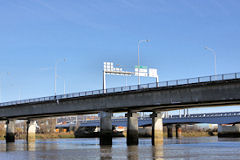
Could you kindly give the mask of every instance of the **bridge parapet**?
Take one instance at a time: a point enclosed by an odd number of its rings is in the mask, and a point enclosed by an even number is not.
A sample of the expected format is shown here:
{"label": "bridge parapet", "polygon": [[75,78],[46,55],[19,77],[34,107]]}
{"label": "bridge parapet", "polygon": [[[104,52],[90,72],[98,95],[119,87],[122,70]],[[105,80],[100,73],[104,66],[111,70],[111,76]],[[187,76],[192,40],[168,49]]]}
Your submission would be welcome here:
{"label": "bridge parapet", "polygon": [[109,88],[105,90],[102,89],[98,90],[88,91],[75,93],[65,94],[54,96],[43,97],[39,98],[35,98],[23,100],[13,101],[8,102],[0,103],[0,107],[15,105],[33,103],[39,103],[51,101],[56,101],[58,104],[59,100],[62,100],[72,98],[76,98],[86,96],[97,95],[113,93],[124,92],[128,91],[141,90],[153,88],[169,87],[174,86],[184,85],[200,83],[218,81],[229,80],[240,79],[240,72],[236,73],[224,74],[215,75],[200,77],[185,79],[176,80],[164,81],[156,83],[150,83],[146,84],[129,86],[113,88]]}
{"label": "bridge parapet", "polygon": [[183,113],[181,116],[177,115],[172,115],[171,117],[171,115],[167,117],[164,118],[166,119],[171,119],[178,118],[176,119],[181,118],[202,118],[207,117],[205,118],[214,117],[227,117],[232,116],[230,117],[235,116],[240,116],[240,112],[226,112],[222,113],[208,113],[196,114],[192,114],[184,116]]}

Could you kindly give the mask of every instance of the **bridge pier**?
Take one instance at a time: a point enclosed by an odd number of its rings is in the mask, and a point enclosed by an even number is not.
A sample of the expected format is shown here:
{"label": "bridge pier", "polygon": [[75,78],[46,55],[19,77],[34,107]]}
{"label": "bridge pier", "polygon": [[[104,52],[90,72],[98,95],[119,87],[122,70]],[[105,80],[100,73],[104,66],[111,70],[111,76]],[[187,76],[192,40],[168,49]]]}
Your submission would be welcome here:
{"label": "bridge pier", "polygon": [[178,124],[176,126],[176,138],[181,138],[182,136],[182,131],[181,126],[182,125]]}
{"label": "bridge pier", "polygon": [[228,126],[219,124],[218,127],[218,137],[221,137],[219,138],[223,137],[236,138],[234,137],[239,138],[240,136],[240,124],[233,124],[232,126],[226,125]]}
{"label": "bridge pier", "polygon": [[172,138],[173,136],[173,125],[171,124],[169,125],[167,125],[167,134],[168,138]]}
{"label": "bridge pier", "polygon": [[35,138],[36,128],[36,121],[34,121],[28,120],[27,123],[27,134],[26,139],[28,143],[31,142],[35,142]]}
{"label": "bridge pier", "polygon": [[6,138],[6,143],[13,142],[15,142],[15,120],[7,120],[6,123],[7,126],[6,131],[5,140]]}
{"label": "bridge pier", "polygon": [[112,118],[112,113],[110,112],[101,112],[100,114],[99,112],[100,118],[100,145],[112,145],[112,121],[111,116]]}
{"label": "bridge pier", "polygon": [[163,124],[162,120],[163,114],[160,112],[153,112],[153,114],[151,114],[152,122],[152,145],[158,145],[163,144]]}
{"label": "bridge pier", "polygon": [[129,112],[126,114],[127,120],[128,118],[127,125],[127,145],[138,145],[138,116],[136,112]]}

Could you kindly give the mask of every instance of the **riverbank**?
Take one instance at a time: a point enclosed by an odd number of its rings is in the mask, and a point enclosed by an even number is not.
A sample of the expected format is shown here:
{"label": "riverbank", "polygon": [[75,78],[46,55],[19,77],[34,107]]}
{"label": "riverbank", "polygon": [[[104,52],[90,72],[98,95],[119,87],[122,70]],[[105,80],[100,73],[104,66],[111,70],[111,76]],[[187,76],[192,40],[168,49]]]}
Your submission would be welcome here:
{"label": "riverbank", "polygon": [[[36,139],[51,139],[66,138],[75,138],[74,133],[75,132],[63,132],[61,133],[54,133],[38,134],[37,132],[36,137]],[[15,138],[18,139],[26,139],[26,134],[16,134]],[[0,136],[0,140],[5,140],[4,134],[1,134]]]}
{"label": "riverbank", "polygon": [[[41,134],[37,133],[36,135],[36,139],[50,139],[67,138],[75,138],[74,132],[63,132],[59,133],[51,133]],[[182,132],[182,136],[185,137],[202,137],[217,136],[217,132],[213,132],[197,131],[188,131],[186,132]],[[88,135],[78,136],[76,137],[79,138],[83,138],[98,137],[98,135],[97,133],[94,137],[92,134],[86,134]],[[26,138],[26,134],[16,134],[16,139],[24,139]],[[117,135],[119,136],[114,135],[114,137],[126,137],[126,132],[122,132],[124,133]],[[139,137],[149,137],[152,135],[147,135],[140,134]],[[0,140],[4,140],[4,134],[1,134],[0,136]],[[164,135],[165,139],[167,137],[167,133],[165,132],[164,131]],[[174,133],[173,136],[175,136]]]}

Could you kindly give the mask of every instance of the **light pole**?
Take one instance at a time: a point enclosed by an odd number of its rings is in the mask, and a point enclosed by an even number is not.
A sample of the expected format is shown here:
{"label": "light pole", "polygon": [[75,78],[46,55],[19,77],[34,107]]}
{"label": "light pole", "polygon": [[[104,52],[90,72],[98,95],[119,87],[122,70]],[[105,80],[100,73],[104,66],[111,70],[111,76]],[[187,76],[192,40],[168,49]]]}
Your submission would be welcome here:
{"label": "light pole", "polygon": [[148,42],[151,40],[138,40],[138,85],[140,85],[140,77],[139,73],[140,67],[140,58],[139,54],[140,44],[143,42]]}
{"label": "light pole", "polygon": [[215,50],[210,48],[206,46],[205,49],[211,52],[212,54],[213,52],[214,58],[214,74],[216,75],[217,74],[216,65],[216,54]]}
{"label": "light pole", "polygon": [[[57,66],[60,61],[56,61],[54,69],[54,94],[56,97],[57,91]],[[65,57],[64,59],[64,63],[66,61]]]}

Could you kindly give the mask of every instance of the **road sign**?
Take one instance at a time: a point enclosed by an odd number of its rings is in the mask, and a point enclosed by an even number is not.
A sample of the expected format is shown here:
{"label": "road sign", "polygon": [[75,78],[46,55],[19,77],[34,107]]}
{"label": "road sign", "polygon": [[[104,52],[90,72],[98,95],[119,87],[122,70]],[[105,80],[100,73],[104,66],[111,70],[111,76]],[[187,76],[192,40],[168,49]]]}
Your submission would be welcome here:
{"label": "road sign", "polygon": [[149,68],[146,66],[137,66],[136,64],[135,68],[145,69]]}
{"label": "road sign", "polygon": [[151,77],[158,77],[157,70],[158,69],[150,68],[149,67],[149,72],[148,76]]}
{"label": "road sign", "polygon": [[134,74],[131,72],[123,71],[123,69],[118,67],[114,67],[114,66],[113,62],[104,62],[104,71],[106,74],[115,75],[130,75]]}
{"label": "road sign", "polygon": [[146,77],[148,76],[148,67],[146,66],[135,66],[135,76],[139,76]]}

